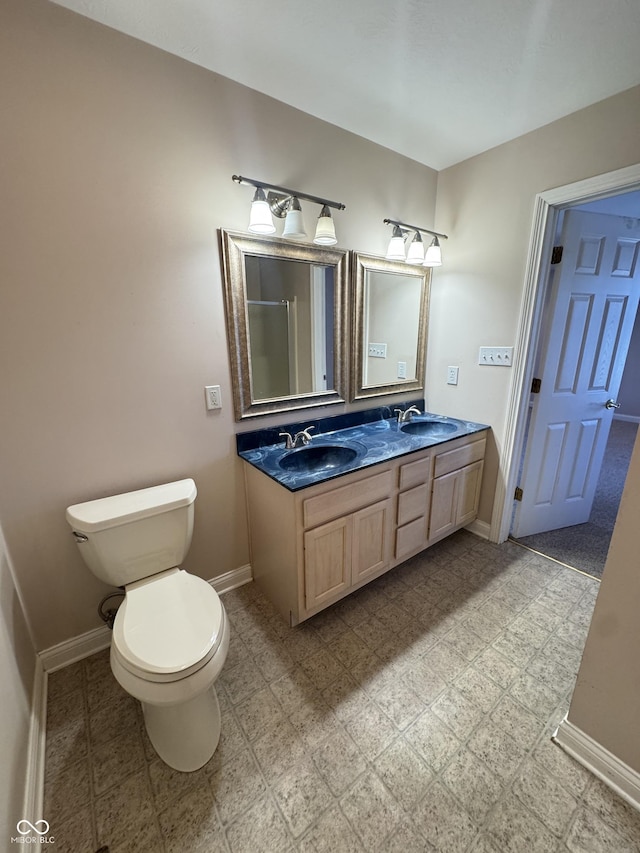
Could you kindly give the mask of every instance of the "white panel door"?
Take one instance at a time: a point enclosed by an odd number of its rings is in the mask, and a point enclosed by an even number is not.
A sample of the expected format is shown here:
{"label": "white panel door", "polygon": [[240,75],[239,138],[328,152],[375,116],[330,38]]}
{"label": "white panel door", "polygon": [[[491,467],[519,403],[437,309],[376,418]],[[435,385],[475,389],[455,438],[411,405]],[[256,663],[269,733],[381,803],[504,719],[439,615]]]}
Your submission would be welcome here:
{"label": "white panel door", "polygon": [[640,295],[640,229],[626,227],[635,223],[622,217],[570,210],[565,213],[562,237],[563,259],[555,269],[545,334],[539,359],[538,375],[542,381],[540,393],[532,395],[533,405],[520,485],[523,491],[522,500],[516,504],[512,535],[520,537],[588,521],[614,411],[610,406],[616,401]]}

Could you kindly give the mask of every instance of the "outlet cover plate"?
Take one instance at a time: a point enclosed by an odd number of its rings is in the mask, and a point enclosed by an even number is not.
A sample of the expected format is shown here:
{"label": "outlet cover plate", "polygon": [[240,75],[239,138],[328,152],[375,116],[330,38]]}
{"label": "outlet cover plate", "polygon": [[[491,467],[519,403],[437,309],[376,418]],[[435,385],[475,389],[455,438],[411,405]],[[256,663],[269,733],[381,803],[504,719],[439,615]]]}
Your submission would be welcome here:
{"label": "outlet cover plate", "polygon": [[221,393],[220,385],[215,385],[211,386],[205,386],[205,398],[207,410],[218,410],[222,408]]}

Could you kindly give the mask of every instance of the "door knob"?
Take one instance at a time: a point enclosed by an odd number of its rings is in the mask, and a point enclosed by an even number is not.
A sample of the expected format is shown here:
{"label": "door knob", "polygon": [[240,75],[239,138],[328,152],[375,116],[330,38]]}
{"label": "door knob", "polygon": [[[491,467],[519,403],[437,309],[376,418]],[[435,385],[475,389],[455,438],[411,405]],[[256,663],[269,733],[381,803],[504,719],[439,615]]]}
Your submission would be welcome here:
{"label": "door knob", "polygon": [[605,404],[604,404],[607,409],[615,409],[620,408],[620,404],[615,401],[616,400],[610,399],[608,400],[607,400]]}

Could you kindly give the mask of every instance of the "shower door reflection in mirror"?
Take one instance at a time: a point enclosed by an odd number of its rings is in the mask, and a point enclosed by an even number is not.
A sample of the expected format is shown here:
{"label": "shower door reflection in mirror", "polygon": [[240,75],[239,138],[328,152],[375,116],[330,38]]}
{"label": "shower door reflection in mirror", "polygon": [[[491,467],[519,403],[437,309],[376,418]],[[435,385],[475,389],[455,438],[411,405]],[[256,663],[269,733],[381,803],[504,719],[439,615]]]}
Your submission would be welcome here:
{"label": "shower door reflection in mirror", "polygon": [[248,322],[249,328],[252,399],[257,401],[320,392],[334,387],[333,370],[333,330],[334,296],[333,268],[324,266],[274,258],[261,258],[249,256],[245,257]]}

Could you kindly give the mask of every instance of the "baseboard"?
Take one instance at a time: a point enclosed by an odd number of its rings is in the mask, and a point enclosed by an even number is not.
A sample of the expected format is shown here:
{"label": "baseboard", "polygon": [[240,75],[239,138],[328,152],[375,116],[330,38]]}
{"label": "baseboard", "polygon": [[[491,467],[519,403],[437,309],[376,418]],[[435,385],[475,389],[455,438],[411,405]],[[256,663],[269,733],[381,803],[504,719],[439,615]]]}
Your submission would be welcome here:
{"label": "baseboard", "polygon": [[568,720],[566,715],[553,736],[553,740],[565,751],[606,784],[634,808],[640,811],[640,774],[627,765],[592,738]]}
{"label": "baseboard", "polygon": [[614,420],[629,422],[640,424],[640,416],[629,415],[621,414],[614,414]]}
{"label": "baseboard", "polygon": [[489,540],[491,527],[490,524],[478,519],[476,519],[468,525],[465,529],[474,534],[484,539]]}
{"label": "baseboard", "polygon": [[[111,642],[111,630],[105,625],[53,646],[39,653],[38,657],[45,672],[50,673],[90,656],[109,647]],[[253,580],[251,566],[247,564],[208,581],[220,595]]]}
{"label": "baseboard", "polygon": [[234,570],[230,571],[211,580],[209,582],[219,594],[224,593],[241,586],[253,580],[251,565],[247,564]]}
{"label": "baseboard", "polygon": [[45,672],[51,673],[92,655],[109,647],[111,640],[111,629],[104,625],[90,631],[49,648],[38,654]]}
{"label": "baseboard", "polygon": [[37,821],[43,819],[44,795],[47,692],[47,674],[38,655],[36,655],[34,679],[32,694],[29,736],[28,741],[24,801],[22,817],[33,824]]}

